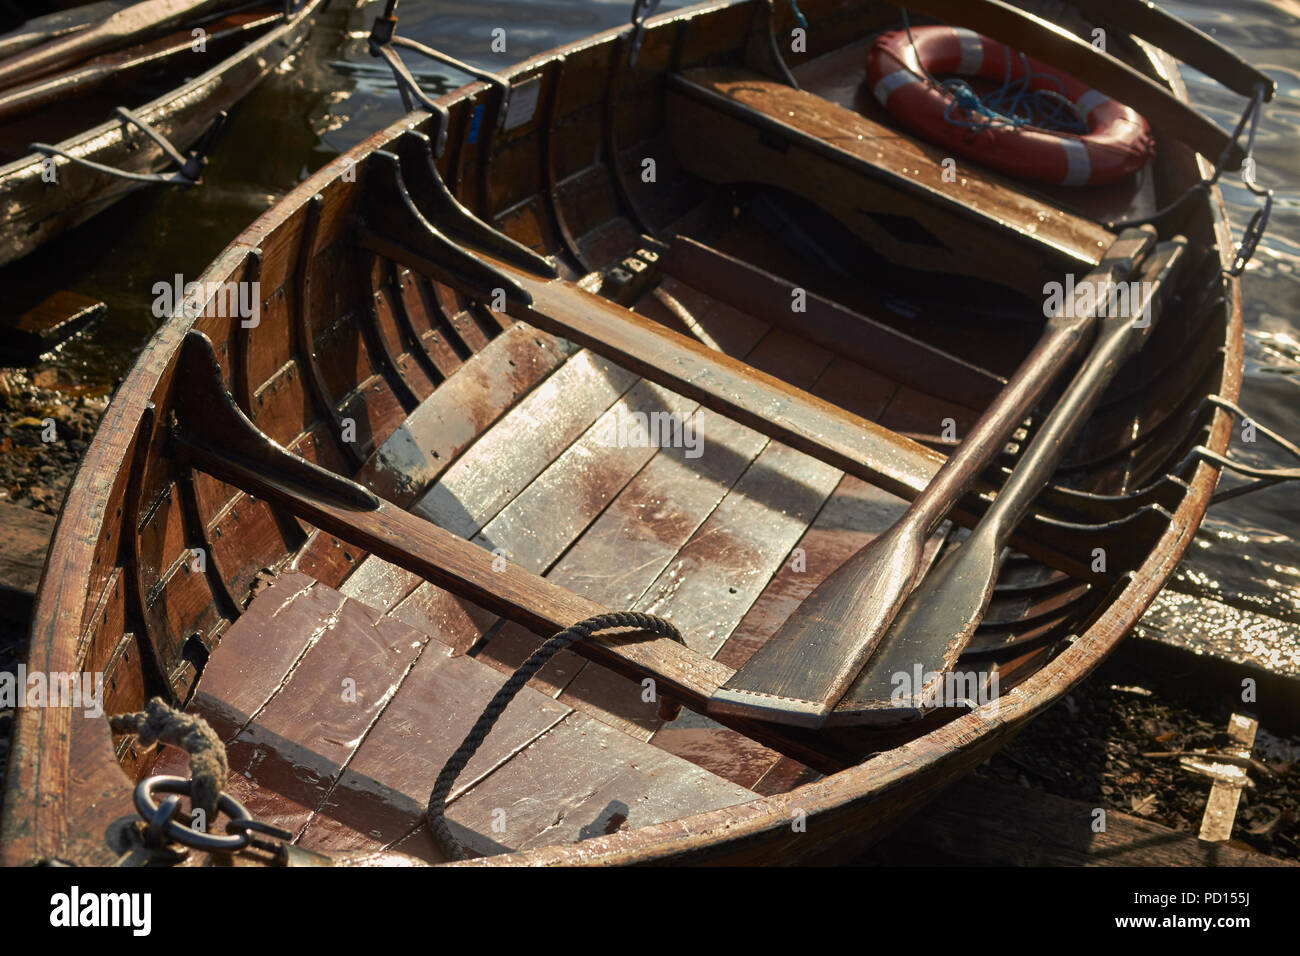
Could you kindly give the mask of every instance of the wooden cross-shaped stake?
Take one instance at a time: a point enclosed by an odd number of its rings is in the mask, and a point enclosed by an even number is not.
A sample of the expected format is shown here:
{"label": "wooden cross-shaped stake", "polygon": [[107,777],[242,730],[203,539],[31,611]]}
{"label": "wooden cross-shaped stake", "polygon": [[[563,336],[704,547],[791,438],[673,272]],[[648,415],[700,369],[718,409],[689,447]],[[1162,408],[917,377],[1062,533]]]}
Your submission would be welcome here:
{"label": "wooden cross-shaped stake", "polygon": [[1230,839],[1242,789],[1252,785],[1246,764],[1250,758],[1258,726],[1256,719],[1234,713],[1229,720],[1228,735],[1236,746],[1223,752],[1240,759],[1241,764],[1218,761],[1213,754],[1200,757],[1183,757],[1180,762],[1186,769],[1209,776],[1214,781],[1203,817],[1199,838],[1204,841],[1223,842]]}

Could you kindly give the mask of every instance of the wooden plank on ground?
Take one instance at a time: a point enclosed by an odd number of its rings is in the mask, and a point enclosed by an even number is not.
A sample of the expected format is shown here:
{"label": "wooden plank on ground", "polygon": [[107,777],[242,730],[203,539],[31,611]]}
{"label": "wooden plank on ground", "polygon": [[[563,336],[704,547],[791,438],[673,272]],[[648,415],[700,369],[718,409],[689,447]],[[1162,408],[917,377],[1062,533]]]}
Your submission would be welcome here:
{"label": "wooden plank on ground", "polygon": [[30,617],[37,588],[56,520],[42,513],[6,502],[0,502],[0,617],[11,623],[25,626]]}
{"label": "wooden plank on ground", "polygon": [[864,857],[860,862],[879,865],[1067,866],[1290,866],[1294,864],[1224,844],[1212,843],[1118,811],[1106,810],[1104,830],[1098,831],[1098,807],[980,777],[972,777],[955,784]]}
{"label": "wooden plank on ground", "polygon": [[[1207,801],[1199,836],[1202,841],[1220,842],[1230,840],[1242,791],[1249,781],[1249,775],[1245,767],[1216,761],[1211,754],[1204,757],[1184,757],[1181,761],[1183,766],[1211,776],[1214,781]],[[1230,716],[1227,734],[1232,743],[1221,752],[1243,759],[1251,757],[1259,722],[1250,717],[1235,713]]]}
{"label": "wooden plank on ground", "polygon": [[0,336],[0,360],[18,365],[27,365],[75,334],[106,311],[106,303],[65,289],[55,293],[19,317],[17,321]]}

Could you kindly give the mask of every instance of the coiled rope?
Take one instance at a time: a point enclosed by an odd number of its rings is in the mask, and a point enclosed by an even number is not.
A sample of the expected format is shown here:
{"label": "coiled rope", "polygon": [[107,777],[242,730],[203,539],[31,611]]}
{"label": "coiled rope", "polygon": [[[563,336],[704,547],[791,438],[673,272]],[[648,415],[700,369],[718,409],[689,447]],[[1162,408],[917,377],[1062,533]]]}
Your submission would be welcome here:
{"label": "coiled rope", "polygon": [[[1031,71],[1026,55],[1005,45],[1003,85],[980,97],[965,79],[953,78],[941,83],[927,69],[917,51],[908,16],[904,9],[903,22],[913,54],[926,80],[934,86],[948,92],[952,97],[943,117],[949,124],[970,129],[980,129],[1003,126],[1018,127],[1031,125],[1043,130],[1085,134],[1090,128],[1065,94],[1063,85],[1057,76]],[[1011,80],[1011,56],[1013,52],[1020,57],[1023,70],[1019,80]],[[1029,89],[1034,79],[1046,80],[1056,85],[1057,90]],[[964,113],[966,118],[958,117],[955,112]]]}
{"label": "coiled rope", "polygon": [[577,642],[601,631],[629,628],[672,639],[685,645],[683,637],[672,623],[653,615],[632,611],[619,611],[598,615],[579,622],[556,634],[541,645],[513,674],[491,700],[460,746],[449,758],[440,772],[430,795],[426,815],[426,825],[446,857],[451,860],[470,859],[471,853],[451,831],[445,816],[446,804],[456,779],[477,751],[509,704],[539,669],[557,653]]}

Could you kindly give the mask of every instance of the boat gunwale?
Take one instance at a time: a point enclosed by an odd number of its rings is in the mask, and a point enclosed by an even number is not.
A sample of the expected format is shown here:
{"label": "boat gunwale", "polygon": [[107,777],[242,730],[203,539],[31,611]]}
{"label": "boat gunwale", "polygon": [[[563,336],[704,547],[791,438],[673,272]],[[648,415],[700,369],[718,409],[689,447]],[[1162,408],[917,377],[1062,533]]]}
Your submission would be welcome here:
{"label": "boat gunwale", "polygon": [[[792,790],[749,802],[566,845],[548,846],[470,861],[466,865],[622,864],[721,856],[756,838],[785,843],[796,856],[799,836],[791,833],[791,815],[797,808],[821,825],[865,802],[924,777],[936,793],[952,760],[973,761],[1094,669],[1135,624],[1167,580],[1200,525],[1217,482],[1218,469],[1202,461],[1188,482],[1189,489],[1156,546],[1097,620],[1064,651],[1001,698],[863,763]],[[172,369],[185,334],[201,319],[179,311],[161,325],[125,378],[75,476],[53,532],[51,558],[43,569],[32,626],[28,665],[49,672],[75,670],[89,604],[83,583],[112,527],[107,515],[114,487],[125,483],[147,409]],[[20,708],[17,715],[0,829],[0,865],[15,865],[57,857],[65,845],[72,713],[68,708]],[[209,288],[240,273],[251,254],[357,162],[408,129],[427,128],[432,114],[415,110],[321,168],[248,226],[196,280]],[[1235,401],[1241,385],[1243,342],[1240,279],[1227,282],[1225,354],[1220,394]],[[535,56],[502,73],[515,78],[567,54],[625,35],[623,26]],[[1207,195],[1220,262],[1227,266],[1234,252],[1222,195],[1215,185]],[[694,16],[754,0],[720,0],[655,16],[651,23]],[[1219,452],[1228,446],[1231,417],[1216,408],[1208,445]],[[476,80],[438,98],[447,107],[491,88]],[[1165,78],[1178,96],[1187,95],[1175,65]],[[105,749],[114,753],[106,719],[98,721]],[[1193,152],[1196,168],[1207,175],[1210,163]],[[1144,47],[1153,59],[1174,62],[1159,50]],[[78,620],[75,629],[60,626],[68,618]],[[133,783],[122,770],[124,788]]]}
{"label": "boat gunwale", "polygon": [[[205,114],[203,104],[226,87],[228,75],[252,62],[277,43],[288,48],[282,56],[265,55],[266,61],[226,109],[233,108],[288,57],[301,48],[314,24],[314,19],[330,0],[304,0],[301,8],[200,74],[132,110],[136,115],[155,128],[190,112],[189,122],[203,117],[205,129],[213,121],[211,111]],[[79,198],[73,195],[36,223],[0,259],[0,264],[7,265],[22,259],[62,232],[86,221],[131,193],[149,184],[107,177],[108,185],[94,194]],[[97,125],[52,144],[72,156],[113,164],[113,157],[126,151],[125,124],[119,117],[110,117]],[[0,195],[30,188],[31,184],[40,182],[47,156],[34,150],[0,167]],[[136,172],[152,172],[159,158],[167,159],[161,148],[149,138],[141,136],[139,149],[128,156],[145,165],[125,164],[123,168]],[[21,224],[26,220],[15,216],[7,222]],[[175,143],[180,150],[188,149],[191,143]],[[56,223],[52,232],[44,223]],[[108,174],[93,172],[102,179]]]}

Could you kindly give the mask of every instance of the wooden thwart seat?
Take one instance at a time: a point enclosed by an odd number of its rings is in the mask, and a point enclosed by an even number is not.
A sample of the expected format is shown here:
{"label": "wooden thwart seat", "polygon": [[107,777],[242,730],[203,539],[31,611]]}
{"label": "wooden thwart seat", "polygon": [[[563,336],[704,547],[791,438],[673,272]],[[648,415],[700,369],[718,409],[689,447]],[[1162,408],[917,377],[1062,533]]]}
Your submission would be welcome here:
{"label": "wooden thwart seat", "polygon": [[837,210],[843,224],[894,260],[913,267],[999,281],[1040,299],[1043,272],[1055,273],[1094,266],[1114,236],[1104,227],[1028,195],[989,171],[950,157],[943,151],[847,108],[741,68],[692,69],[671,77],[667,106],[668,123],[676,152],[688,170],[713,182],[762,182],[798,194],[827,210]]}
{"label": "wooden thwart seat", "polygon": [[[501,683],[498,672],[393,618],[295,572],[277,577],[231,628],[205,668],[191,707],[211,722],[225,741],[232,766],[227,789],[259,819],[291,830],[304,848],[320,850],[371,849],[391,846],[433,862],[442,857],[423,827],[424,806],[436,775]],[[513,702],[459,780],[447,813],[456,835],[478,853],[489,854],[581,839],[753,800],[758,795],[526,687]],[[185,754],[168,750],[157,765],[158,772],[184,772]]]}

